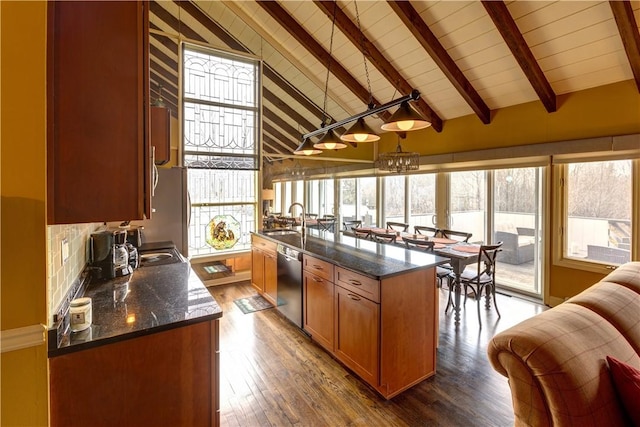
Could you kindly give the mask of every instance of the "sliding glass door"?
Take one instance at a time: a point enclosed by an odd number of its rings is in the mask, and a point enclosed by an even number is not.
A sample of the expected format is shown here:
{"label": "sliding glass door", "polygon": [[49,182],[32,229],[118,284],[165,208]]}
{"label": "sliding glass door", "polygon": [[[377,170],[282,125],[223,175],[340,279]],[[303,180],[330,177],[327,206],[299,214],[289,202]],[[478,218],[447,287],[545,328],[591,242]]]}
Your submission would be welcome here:
{"label": "sliding glass door", "polygon": [[498,258],[500,263],[497,272],[497,280],[501,286],[532,294],[537,296],[541,295],[542,225],[542,168],[536,167],[526,168],[504,169],[493,171],[493,208],[492,212],[494,236],[494,242],[503,241],[503,246]]}
{"label": "sliding glass door", "polygon": [[450,214],[447,225],[449,229],[473,233],[470,242],[481,243],[503,243],[502,250],[498,256],[498,266],[496,270],[496,279],[500,287],[508,288],[536,296],[541,296],[541,259],[542,247],[541,243],[542,229],[542,169],[537,167],[515,168],[484,171],[450,172],[449,209]]}

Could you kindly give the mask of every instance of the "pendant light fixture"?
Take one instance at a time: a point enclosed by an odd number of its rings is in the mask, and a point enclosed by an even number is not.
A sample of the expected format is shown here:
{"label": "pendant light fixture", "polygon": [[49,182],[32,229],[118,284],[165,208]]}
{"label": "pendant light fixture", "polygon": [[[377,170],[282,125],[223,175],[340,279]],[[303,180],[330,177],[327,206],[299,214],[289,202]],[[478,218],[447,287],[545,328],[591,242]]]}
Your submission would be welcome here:
{"label": "pendant light fixture", "polygon": [[305,138],[303,141],[293,153],[297,155],[306,155],[306,156],[318,154],[322,153],[322,150],[319,149],[314,147],[314,145],[309,138]]}
{"label": "pendant light fixture", "polygon": [[340,138],[341,140],[351,142],[374,142],[379,140],[380,138],[366,123],[363,118],[359,118],[354,125],[351,126]]}
{"label": "pendant light fixture", "polygon": [[[365,120],[361,117],[340,137],[343,141],[354,142],[373,142],[377,141],[381,138],[366,124]],[[356,19],[360,37],[361,50],[363,54],[363,61],[366,77],[369,96],[369,102],[368,106],[370,111],[374,106],[366,57],[366,46],[364,42],[364,36],[361,27],[357,2],[358,1],[354,0]]]}
{"label": "pendant light fixture", "polygon": [[346,148],[347,146],[335,133],[331,128],[325,134],[318,142],[313,145],[315,149],[326,150],[330,150]]}
{"label": "pendant light fixture", "polygon": [[[326,150],[334,150],[346,148],[348,146],[337,137],[333,129],[327,129],[325,134],[318,142],[313,145],[315,149]],[[332,54],[331,56],[334,35],[336,14],[336,2],[334,2],[334,7],[330,40],[329,53],[328,57],[327,70],[325,85],[324,101],[323,110],[324,118],[321,126],[324,127],[328,118],[326,112],[327,108],[328,84],[330,73]]]}
{"label": "pendant light fixture", "polygon": [[419,169],[419,153],[415,152],[403,152],[401,146],[400,137],[398,134],[398,143],[395,152],[391,152],[381,153],[376,161],[376,165],[379,170],[391,172],[400,173]]}
{"label": "pendant light fixture", "polygon": [[410,106],[407,101],[401,103],[400,107],[392,115],[389,121],[381,126],[382,129],[388,131],[403,132],[416,130],[426,128],[432,124],[426,120]]}

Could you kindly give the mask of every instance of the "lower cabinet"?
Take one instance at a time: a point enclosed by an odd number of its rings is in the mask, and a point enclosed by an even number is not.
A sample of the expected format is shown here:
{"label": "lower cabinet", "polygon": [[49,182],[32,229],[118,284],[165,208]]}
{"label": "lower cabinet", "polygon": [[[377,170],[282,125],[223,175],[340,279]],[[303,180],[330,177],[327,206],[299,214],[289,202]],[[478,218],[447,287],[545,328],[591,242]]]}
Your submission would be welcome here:
{"label": "lower cabinet", "polygon": [[359,375],[364,380],[372,385],[377,385],[379,377],[379,333],[380,305],[340,286],[335,285],[335,356]]}
{"label": "lower cabinet", "polygon": [[303,306],[303,329],[312,336],[312,339],[330,352],[334,352],[334,297],[333,266],[328,263],[314,259],[305,255],[303,261],[303,293],[304,297]]}
{"label": "lower cabinet", "polygon": [[251,282],[253,286],[261,295],[275,306],[277,303],[277,266],[276,245],[275,243],[252,234],[252,269]]}
{"label": "lower cabinet", "polygon": [[50,410],[50,426],[56,426],[188,426],[219,426],[219,340],[218,319],[194,324],[49,358]]}
{"label": "lower cabinet", "polygon": [[[435,374],[438,325],[438,299],[435,275],[435,268],[427,268],[377,280],[357,272],[345,269],[304,255],[304,329],[311,334],[312,339],[334,355],[338,360],[381,394],[388,399]],[[326,271],[333,271],[333,282],[327,278]]]}

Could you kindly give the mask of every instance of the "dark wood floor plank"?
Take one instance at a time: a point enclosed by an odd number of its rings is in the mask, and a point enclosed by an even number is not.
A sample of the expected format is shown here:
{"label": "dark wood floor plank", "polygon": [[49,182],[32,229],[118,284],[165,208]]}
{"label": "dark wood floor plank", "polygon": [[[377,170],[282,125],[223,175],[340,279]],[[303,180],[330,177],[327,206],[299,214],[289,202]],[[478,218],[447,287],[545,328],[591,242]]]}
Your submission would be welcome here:
{"label": "dark wood floor plank", "polygon": [[502,317],[498,318],[494,308],[488,311],[481,305],[483,328],[478,327],[476,302],[470,298],[461,313],[461,323],[455,326],[452,313],[445,314],[447,290],[440,290],[440,340],[437,352],[437,374],[387,402],[292,324],[274,308],[244,315],[232,301],[256,293],[247,281],[239,284],[217,286],[208,288],[225,312],[220,322],[221,376],[221,421],[224,426],[336,426],[356,425],[377,426],[508,426],[513,425],[510,391],[506,380],[491,368],[486,353],[487,343],[496,333],[545,310],[545,306],[517,298],[499,295],[498,302]]}

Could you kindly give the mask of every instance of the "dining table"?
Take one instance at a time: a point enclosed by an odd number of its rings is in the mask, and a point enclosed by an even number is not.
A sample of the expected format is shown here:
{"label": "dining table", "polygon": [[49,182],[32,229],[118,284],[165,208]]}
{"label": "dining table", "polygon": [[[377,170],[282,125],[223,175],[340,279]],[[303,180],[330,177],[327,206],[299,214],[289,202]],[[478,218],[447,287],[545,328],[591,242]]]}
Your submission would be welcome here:
{"label": "dining table", "polygon": [[403,236],[415,240],[422,240],[434,242],[433,252],[438,255],[449,258],[454,275],[452,284],[454,295],[453,307],[454,311],[454,320],[456,325],[459,324],[461,307],[460,302],[462,287],[460,277],[466,266],[477,262],[480,252],[480,245],[455,240],[446,238],[427,236],[418,234],[406,233],[401,232],[396,240],[395,244],[404,244],[403,240]]}

